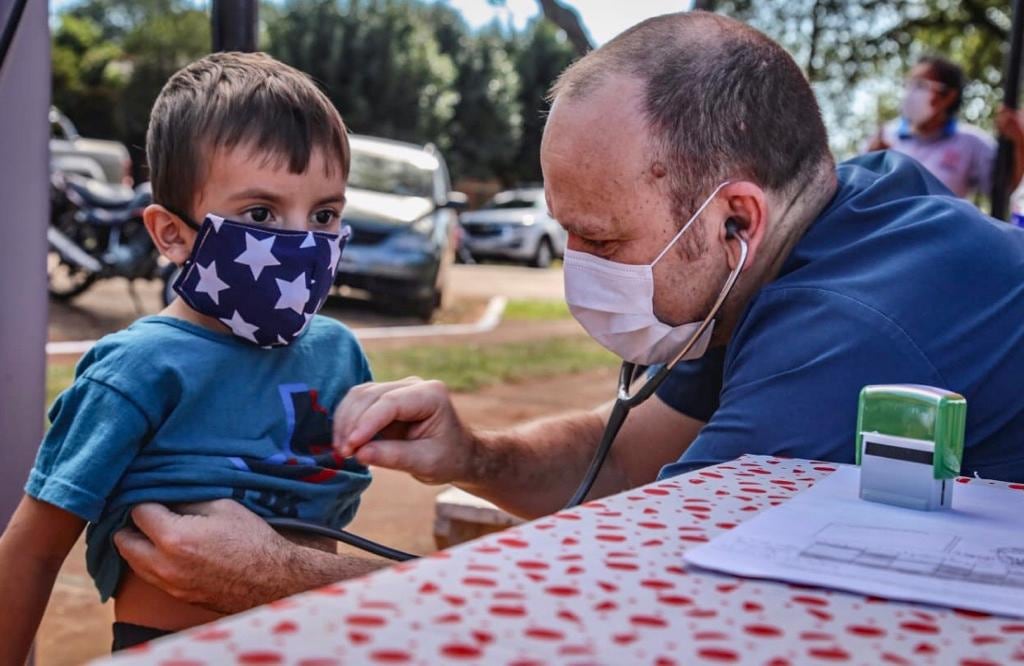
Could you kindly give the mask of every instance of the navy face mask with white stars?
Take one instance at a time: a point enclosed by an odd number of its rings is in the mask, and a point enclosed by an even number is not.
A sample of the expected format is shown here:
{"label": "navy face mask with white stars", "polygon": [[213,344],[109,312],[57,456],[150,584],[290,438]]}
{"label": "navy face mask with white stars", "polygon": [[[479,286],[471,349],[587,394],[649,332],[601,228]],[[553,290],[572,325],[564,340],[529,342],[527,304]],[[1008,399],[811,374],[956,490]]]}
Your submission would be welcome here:
{"label": "navy face mask with white stars", "polygon": [[351,231],[346,226],[340,234],[306,231],[280,230],[228,220],[208,214],[199,231],[192,251],[173,287],[174,291],[197,312],[217,319],[229,327],[236,336],[264,348],[288,345],[302,334],[325,302],[333,283],[336,267]]}

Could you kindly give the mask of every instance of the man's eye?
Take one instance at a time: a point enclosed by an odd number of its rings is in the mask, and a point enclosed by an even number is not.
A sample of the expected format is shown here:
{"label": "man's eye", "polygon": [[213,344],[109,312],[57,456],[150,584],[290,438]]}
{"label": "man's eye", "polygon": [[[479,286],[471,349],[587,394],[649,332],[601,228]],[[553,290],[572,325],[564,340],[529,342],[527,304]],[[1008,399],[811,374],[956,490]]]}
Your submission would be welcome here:
{"label": "man's eye", "polygon": [[261,224],[265,224],[272,218],[272,214],[269,208],[263,207],[254,207],[245,211],[245,215],[251,223]]}
{"label": "man's eye", "polygon": [[335,210],[325,209],[316,212],[313,216],[313,219],[316,224],[322,226],[330,226],[339,216]]}

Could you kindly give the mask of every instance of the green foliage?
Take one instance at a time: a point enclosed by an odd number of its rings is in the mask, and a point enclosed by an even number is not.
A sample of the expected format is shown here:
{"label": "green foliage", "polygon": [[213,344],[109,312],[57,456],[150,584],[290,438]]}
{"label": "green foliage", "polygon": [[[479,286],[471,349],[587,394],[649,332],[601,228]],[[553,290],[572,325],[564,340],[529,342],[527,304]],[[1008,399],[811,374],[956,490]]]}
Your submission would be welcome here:
{"label": "green foliage", "polygon": [[508,301],[503,319],[513,321],[547,321],[568,319],[572,316],[564,299],[543,300],[537,299],[518,299]]}
{"label": "green foliage", "polygon": [[539,162],[540,146],[548,109],[547,96],[551,86],[559,74],[576,58],[575,51],[563,32],[548,21],[539,19],[532,22],[523,35],[518,36],[510,49],[514,54],[516,67],[520,80],[519,105],[522,111],[522,136],[509,180],[522,183],[543,181]]}
{"label": "green foliage", "polygon": [[[333,100],[352,131],[419,143],[436,143],[444,153],[455,178],[497,179],[506,183],[540,180],[539,149],[546,109],[545,94],[556,75],[572,60],[573,51],[564,34],[548,21],[538,20],[520,34],[497,25],[471,32],[460,14],[445,3],[422,0],[290,0],[261,3],[261,46],[276,57],[310,74]],[[130,147],[137,167],[144,162],[143,148],[149,111],[157,94],[172,72],[209,51],[210,30],[206,4],[193,0],[79,0],[61,12],[52,40],[54,102],[77,124],[84,135],[120,140]]]}
{"label": "green foliage", "polygon": [[617,366],[620,360],[588,338],[572,337],[560,337],[532,341],[491,344],[420,346],[389,350],[369,351],[368,355],[376,381],[390,381],[414,375],[442,380],[455,392],[469,392],[492,384],[511,383]]}
{"label": "green foliage", "polygon": [[988,126],[1000,93],[1004,51],[1008,43],[1011,4],[1005,0],[904,0],[853,2],[842,0],[726,0],[715,3],[718,11],[751,23],[783,44],[806,71],[819,96],[833,139],[833,149],[842,156],[855,152],[860,141],[874,131],[879,123],[897,115],[901,80],[917,57],[937,52],[961,65],[972,82],[965,91],[965,100],[960,115],[969,122]]}
{"label": "green foliage", "polygon": [[506,50],[506,42],[498,32],[490,31],[465,42],[465,46],[455,54],[458,72],[455,88],[459,98],[452,121],[448,128],[450,148],[448,152],[448,162],[453,174],[480,179],[501,178],[513,170],[520,146],[522,121],[519,102],[520,80],[514,64]]}
{"label": "green foliage", "polygon": [[356,132],[421,143],[436,141],[452,118],[458,98],[453,88],[456,78],[456,69],[451,57],[441,53],[432,29],[411,10],[415,3],[399,0],[293,0],[284,5],[277,20],[268,25],[267,51],[276,57],[308,73],[322,85],[349,125]]}

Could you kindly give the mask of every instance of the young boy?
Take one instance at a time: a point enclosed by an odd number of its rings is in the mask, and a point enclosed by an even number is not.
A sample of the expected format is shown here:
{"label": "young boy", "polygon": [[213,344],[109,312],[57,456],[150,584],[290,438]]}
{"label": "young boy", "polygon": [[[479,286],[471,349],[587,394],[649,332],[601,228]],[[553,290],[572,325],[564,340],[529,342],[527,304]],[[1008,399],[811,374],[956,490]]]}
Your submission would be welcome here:
{"label": "young boy", "polygon": [[75,383],[59,397],[49,412],[52,422],[26,486],[26,495],[0,540],[0,663],[23,663],[61,563],[87,523],[87,565],[103,599],[115,597],[114,649],[216,619],[216,613],[178,601],[131,573],[113,545],[112,535],[130,521],[130,508],[141,502],[179,503],[231,498],[262,516],[296,517],[340,528],[351,519],[371,476],[366,468],[331,452],[331,413],[350,387],[371,380],[366,358],[349,329],[331,319],[314,316],[326,299],[348,230],[339,228],[350,159],[346,131],[337,110],[306,76],[264,54],[213,54],[182,69],[168,81],[153,107],[146,145],[155,201],[143,214],[147,230],[162,255],[184,268],[174,287],[180,297],[164,310],[100,341],[78,364]]}

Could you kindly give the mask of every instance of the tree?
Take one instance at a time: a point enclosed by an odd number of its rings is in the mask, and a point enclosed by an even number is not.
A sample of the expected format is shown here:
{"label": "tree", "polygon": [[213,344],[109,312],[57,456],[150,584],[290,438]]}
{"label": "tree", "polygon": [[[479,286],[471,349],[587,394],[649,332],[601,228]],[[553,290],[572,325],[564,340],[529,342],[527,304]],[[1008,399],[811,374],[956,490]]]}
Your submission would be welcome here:
{"label": "tree", "polygon": [[[539,8],[543,17],[555,26],[563,31],[569,42],[572,46],[577,56],[581,56],[593,49],[593,44],[578,12],[568,4],[559,0],[537,0]],[[507,0],[489,0],[490,4],[497,6],[505,5]]]}
{"label": "tree", "polygon": [[524,34],[517,36],[510,48],[515,54],[515,64],[520,80],[519,104],[522,110],[522,135],[514,165],[509,174],[510,179],[521,182],[540,182],[542,178],[539,159],[540,147],[549,106],[547,98],[551,86],[560,73],[576,58],[576,52],[565,36],[555,25],[545,20],[534,20],[528,27]]}
{"label": "tree", "polygon": [[926,53],[940,53],[961,64],[972,83],[967,87],[961,116],[970,122],[986,125],[998,99],[1004,48],[1008,41],[1009,3],[1004,0],[870,0],[854,3],[837,0],[717,0],[717,10],[753,24],[782,43],[802,65],[821,100],[837,154],[854,153],[860,140],[875,130],[879,122],[897,115],[899,84],[913,60]]}
{"label": "tree", "polygon": [[79,131],[88,136],[116,136],[117,128],[113,111],[126,81],[126,74],[120,65],[123,53],[118,45],[103,38],[101,27],[89,19],[64,14],[52,36],[51,63],[53,103],[77,122]]}
{"label": "tree", "polygon": [[453,88],[456,78],[456,69],[451,57],[441,53],[433,30],[414,12],[418,5],[410,0],[293,0],[284,6],[278,19],[267,26],[268,41],[267,50],[276,57],[308,73],[322,85],[349,125],[354,131],[421,143],[438,140],[445,145],[445,129],[453,116],[458,97]]}
{"label": "tree", "polygon": [[478,179],[506,178],[514,170],[522,135],[522,116],[520,104],[520,80],[514,64],[506,50],[506,39],[496,30],[492,29],[469,39],[456,55],[457,76],[455,89],[459,97],[448,131],[448,163],[455,177],[470,177]]}

